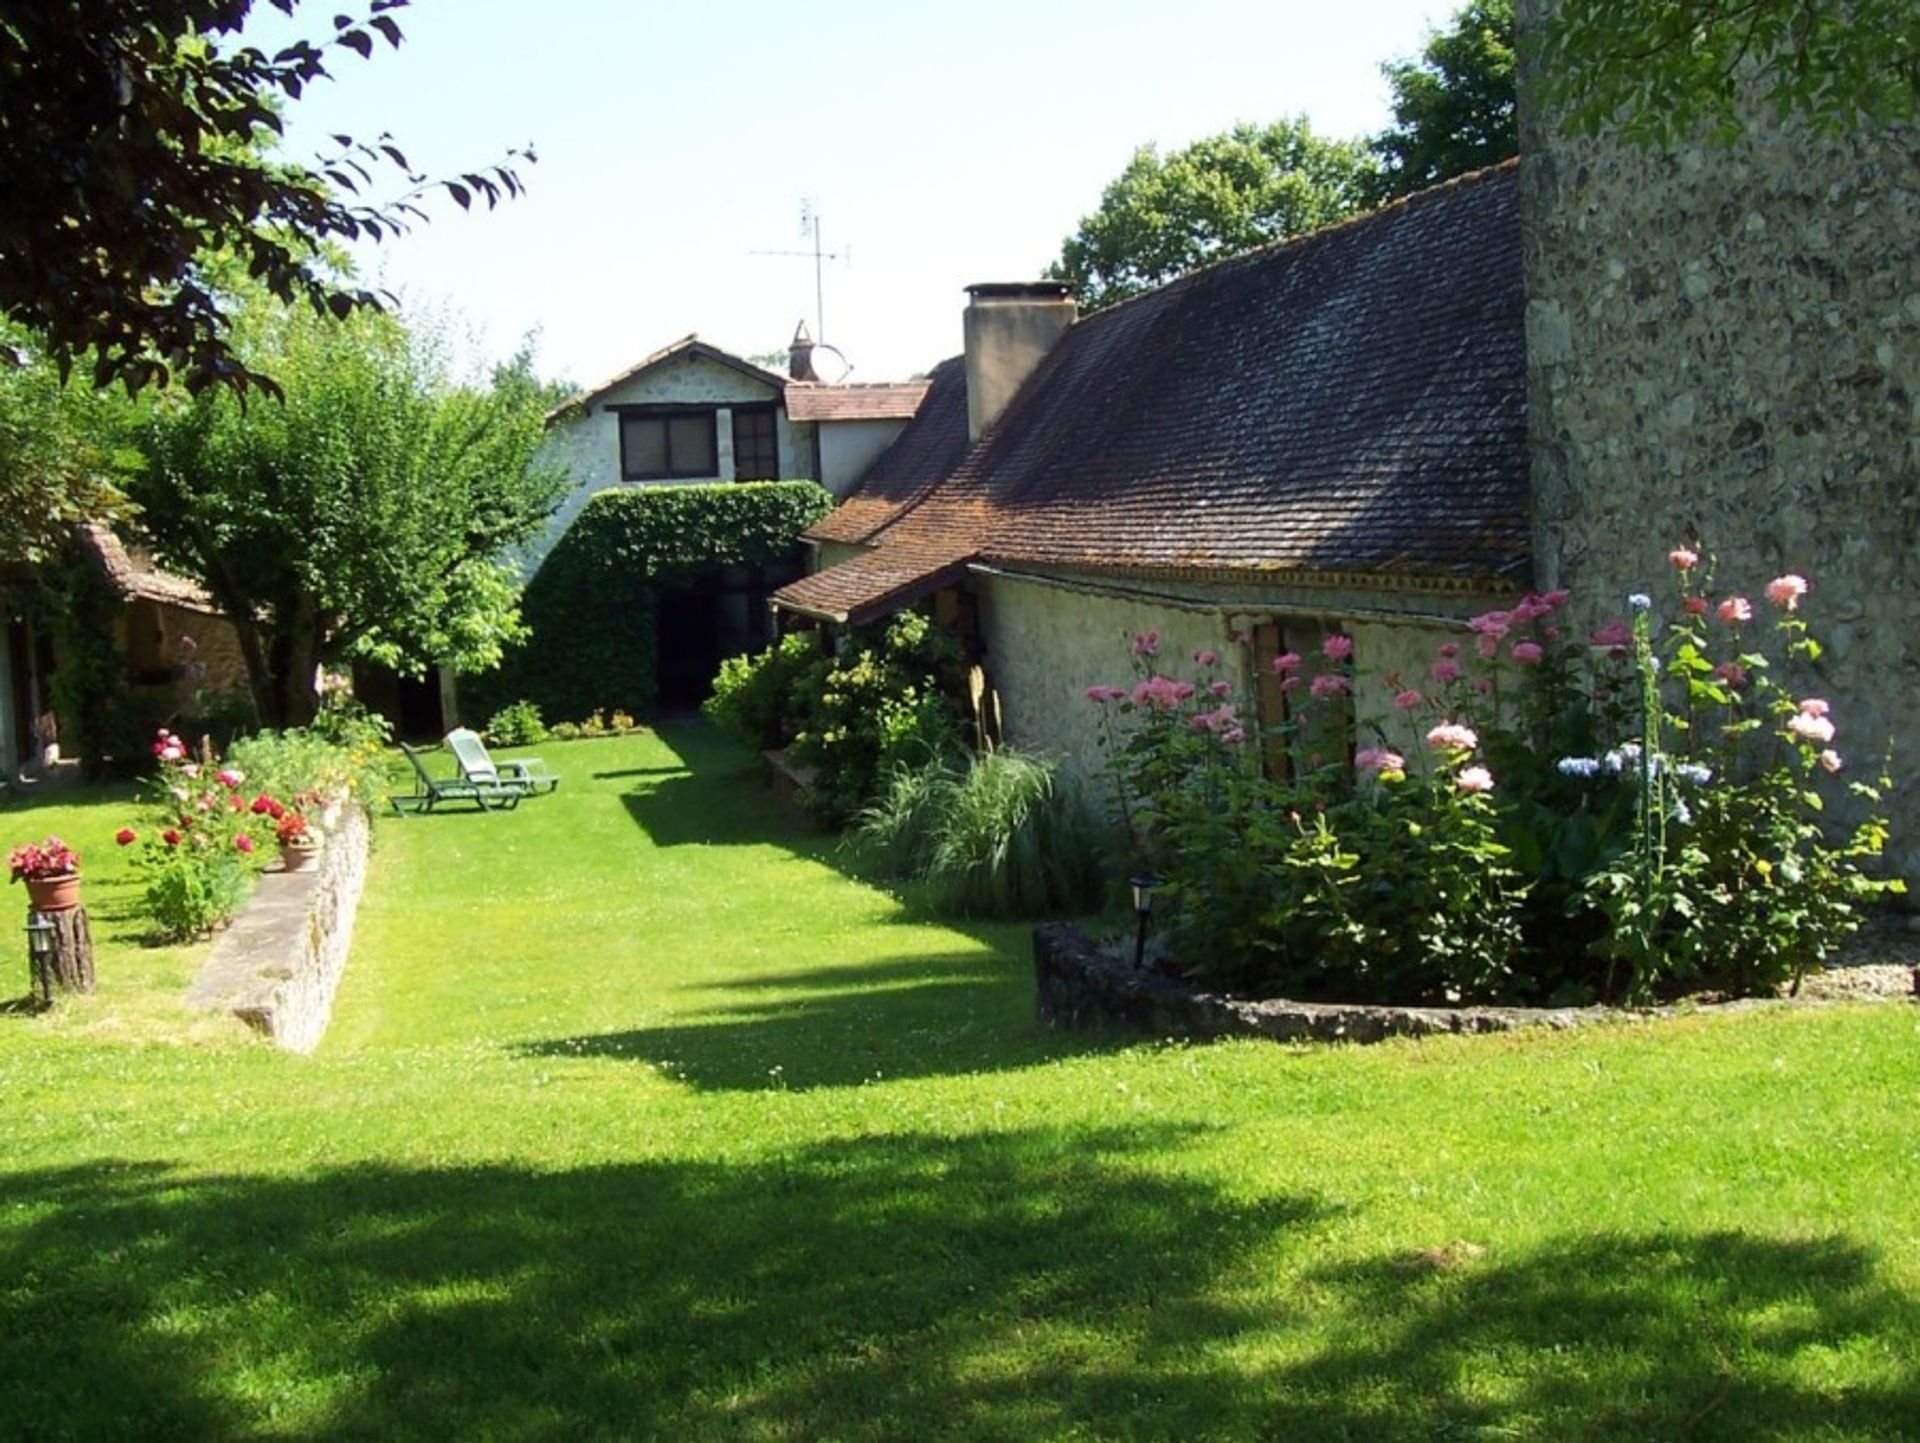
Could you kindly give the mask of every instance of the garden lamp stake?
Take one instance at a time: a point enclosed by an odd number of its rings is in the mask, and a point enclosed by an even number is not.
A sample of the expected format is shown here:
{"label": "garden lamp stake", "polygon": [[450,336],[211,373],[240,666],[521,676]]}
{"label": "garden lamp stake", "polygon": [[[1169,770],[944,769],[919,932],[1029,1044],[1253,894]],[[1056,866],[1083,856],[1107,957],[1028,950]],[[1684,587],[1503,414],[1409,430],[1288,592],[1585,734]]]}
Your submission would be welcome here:
{"label": "garden lamp stake", "polygon": [[1134,964],[1136,971],[1144,966],[1144,952],[1150,924],[1154,890],[1161,880],[1151,872],[1137,874],[1130,879],[1133,905],[1137,919],[1137,928]]}

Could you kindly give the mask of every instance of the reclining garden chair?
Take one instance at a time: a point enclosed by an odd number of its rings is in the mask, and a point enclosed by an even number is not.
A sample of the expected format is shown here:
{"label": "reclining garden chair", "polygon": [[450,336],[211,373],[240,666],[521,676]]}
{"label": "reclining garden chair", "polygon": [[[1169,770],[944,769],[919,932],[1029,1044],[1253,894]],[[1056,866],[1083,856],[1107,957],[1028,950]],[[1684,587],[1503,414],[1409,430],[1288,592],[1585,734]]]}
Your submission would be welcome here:
{"label": "reclining garden chair", "polygon": [[496,763],[491,757],[481,737],[471,729],[459,728],[447,734],[446,743],[455,756],[463,778],[477,784],[516,788],[525,796],[553,792],[561,782],[540,758],[525,758]]}
{"label": "reclining garden chair", "polygon": [[481,810],[515,808],[526,793],[525,787],[498,780],[482,781],[465,777],[435,778],[428,771],[419,752],[403,743],[399,747],[409,761],[416,775],[418,789],[414,794],[389,796],[389,801],[396,813],[403,815],[410,811],[431,812],[441,803],[459,801],[471,802]]}

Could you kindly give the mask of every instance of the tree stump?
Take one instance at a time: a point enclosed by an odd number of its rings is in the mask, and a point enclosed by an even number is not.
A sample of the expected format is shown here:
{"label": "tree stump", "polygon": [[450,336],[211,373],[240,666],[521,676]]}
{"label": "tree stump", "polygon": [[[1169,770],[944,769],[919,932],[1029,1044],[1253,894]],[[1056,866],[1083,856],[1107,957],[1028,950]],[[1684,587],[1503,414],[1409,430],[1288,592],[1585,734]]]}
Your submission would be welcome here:
{"label": "tree stump", "polygon": [[40,914],[53,925],[51,945],[45,956],[31,958],[33,997],[41,1005],[50,1005],[56,991],[90,993],[95,990],[94,956],[85,906],[76,906],[68,909]]}

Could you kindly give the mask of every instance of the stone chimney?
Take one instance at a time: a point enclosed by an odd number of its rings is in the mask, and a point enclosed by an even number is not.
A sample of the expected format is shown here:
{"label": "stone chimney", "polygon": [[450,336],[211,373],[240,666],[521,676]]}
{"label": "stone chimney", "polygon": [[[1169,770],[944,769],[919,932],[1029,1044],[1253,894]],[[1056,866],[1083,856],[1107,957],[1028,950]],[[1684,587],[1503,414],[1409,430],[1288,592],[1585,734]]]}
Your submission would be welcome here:
{"label": "stone chimney", "polygon": [[1069,282],[1045,281],[1022,283],[984,283],[967,286],[970,302],[964,313],[964,351],[970,440],[978,440],[995,422],[1048,350],[1075,320],[1078,313]]}
{"label": "stone chimney", "polygon": [[811,359],[815,346],[803,319],[798,324],[790,345],[789,374],[791,380],[803,382],[815,382],[819,379],[813,367]]}

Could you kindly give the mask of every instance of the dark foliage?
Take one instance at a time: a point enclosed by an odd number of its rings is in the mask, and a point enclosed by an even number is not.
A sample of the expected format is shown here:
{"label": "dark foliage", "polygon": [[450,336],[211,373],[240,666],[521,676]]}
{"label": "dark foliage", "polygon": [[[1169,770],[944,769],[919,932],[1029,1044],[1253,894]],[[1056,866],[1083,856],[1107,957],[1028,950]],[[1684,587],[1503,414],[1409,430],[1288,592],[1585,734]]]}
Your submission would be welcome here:
{"label": "dark foliage", "polygon": [[[323,243],[386,238],[427,217],[421,201],[441,190],[463,208],[520,193],[521,183],[509,163],[433,182],[413,171],[389,135],[367,144],[336,134],[334,153],[311,168],[265,158],[283,126],[278,109],[327,76],[328,57],[342,49],[368,58],[380,38],[397,47],[403,35],[392,13],[407,0],[374,0],[364,20],[336,14],[326,42],[299,41],[271,55],[235,41],[255,0],[0,0],[0,312],[39,333],[62,375],[90,355],[93,385],[123,384],[130,392],[177,377],[192,392],[217,384],[278,394],[278,386],[234,353],[227,336],[227,302],[207,277],[206,262],[221,256],[285,304],[303,303],[337,318],[381,302],[374,293],[340,284],[315,256]],[[405,177],[405,193],[381,204],[354,203],[383,167]],[[269,0],[276,9],[292,15],[299,0]],[[508,161],[533,161],[531,149],[509,152]]]}

